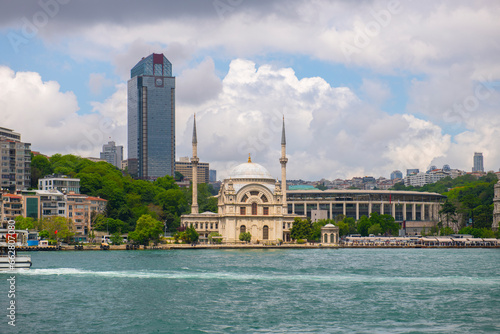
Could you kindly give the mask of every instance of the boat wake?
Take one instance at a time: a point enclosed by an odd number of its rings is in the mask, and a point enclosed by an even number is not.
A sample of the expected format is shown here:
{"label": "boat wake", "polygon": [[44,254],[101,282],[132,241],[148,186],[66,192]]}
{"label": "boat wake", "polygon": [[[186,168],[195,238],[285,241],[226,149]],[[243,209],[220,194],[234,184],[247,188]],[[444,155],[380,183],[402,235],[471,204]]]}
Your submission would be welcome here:
{"label": "boat wake", "polygon": [[456,276],[422,277],[372,276],[366,275],[340,275],[336,274],[330,275],[284,274],[249,274],[230,272],[210,272],[190,271],[183,267],[180,271],[150,271],[146,270],[130,271],[96,271],[73,268],[55,268],[53,269],[32,269],[28,271],[19,271],[20,274],[28,276],[68,276],[114,278],[126,278],[184,280],[216,280],[239,281],[269,281],[292,282],[296,281],[305,282],[324,282],[385,284],[383,283],[406,284],[419,283],[442,284],[471,285],[490,285],[494,286],[500,284],[500,278],[496,277],[478,277]]}

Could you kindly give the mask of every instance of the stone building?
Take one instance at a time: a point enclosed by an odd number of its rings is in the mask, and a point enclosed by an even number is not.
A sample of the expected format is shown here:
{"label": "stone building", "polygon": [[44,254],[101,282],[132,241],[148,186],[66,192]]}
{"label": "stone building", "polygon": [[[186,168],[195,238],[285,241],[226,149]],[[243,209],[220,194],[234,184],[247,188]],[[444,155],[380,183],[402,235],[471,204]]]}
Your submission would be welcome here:
{"label": "stone building", "polygon": [[[238,241],[241,232],[250,232],[253,242],[269,243],[282,241],[290,241],[290,230],[293,224],[294,218],[299,216],[287,213],[286,190],[286,144],[284,122],[283,123],[281,146],[281,182],[271,176],[269,172],[262,165],[252,162],[250,156],[247,162],[236,166],[230,173],[230,178],[223,180],[218,196],[218,213],[207,212],[203,213],[198,213],[197,194],[197,183],[193,181],[193,197],[191,214],[181,216],[181,225],[186,227],[193,226],[202,237],[206,237],[212,232],[217,232],[222,235],[223,241],[230,243]],[[193,168],[193,180],[197,180],[197,164],[199,160],[197,156],[197,150],[196,123],[193,125],[193,157],[191,161]]]}

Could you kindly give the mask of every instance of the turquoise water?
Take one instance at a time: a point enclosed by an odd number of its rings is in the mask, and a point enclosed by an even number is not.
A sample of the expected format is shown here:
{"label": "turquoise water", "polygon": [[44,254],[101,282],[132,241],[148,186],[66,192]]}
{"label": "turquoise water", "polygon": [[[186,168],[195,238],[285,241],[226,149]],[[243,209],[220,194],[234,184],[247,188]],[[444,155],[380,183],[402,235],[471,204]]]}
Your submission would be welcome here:
{"label": "turquoise water", "polygon": [[360,249],[270,250],[205,250],[46,252],[32,253],[32,270],[16,274],[16,328],[7,325],[7,273],[0,274],[0,309],[5,310],[0,325],[0,333],[270,333],[500,333],[500,249]]}

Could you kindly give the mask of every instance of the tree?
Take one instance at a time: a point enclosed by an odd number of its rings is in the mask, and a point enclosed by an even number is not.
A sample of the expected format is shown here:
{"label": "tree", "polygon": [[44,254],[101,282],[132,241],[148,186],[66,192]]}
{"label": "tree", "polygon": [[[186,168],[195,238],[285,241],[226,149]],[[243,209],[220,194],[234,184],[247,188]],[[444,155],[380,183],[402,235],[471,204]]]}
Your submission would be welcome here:
{"label": "tree", "polygon": [[379,235],[382,231],[380,224],[373,224],[375,225],[370,226],[368,230],[368,234]]}
{"label": "tree", "polygon": [[72,231],[72,225],[70,221],[63,217],[57,216],[51,216],[42,220],[42,229],[48,232],[50,239],[66,239],[68,242],[70,237],[74,235]]}
{"label": "tree", "polygon": [[449,224],[450,218],[456,214],[457,209],[455,205],[449,200],[447,199],[442,205],[442,207],[440,211],[439,210],[439,214],[445,215],[446,219],[446,225],[448,228]]}
{"label": "tree", "polygon": [[381,233],[387,235],[397,235],[398,233],[399,228],[399,224],[395,222],[395,218],[390,215],[386,215],[388,214],[381,215],[376,212],[374,212],[370,214],[370,220],[372,225],[377,224],[379,224],[381,229]]}
{"label": "tree", "polygon": [[217,232],[211,232],[208,237],[208,241],[213,244],[220,244],[222,243],[222,239],[220,238],[215,238],[215,239],[212,237],[219,237],[222,235]]}
{"label": "tree", "polygon": [[39,236],[42,240],[47,239],[51,236],[50,235],[48,231],[44,230],[43,230],[39,232]]}
{"label": "tree", "polygon": [[241,234],[240,232],[239,239],[241,241],[250,242],[252,237],[250,232],[242,232]]}
{"label": "tree", "polygon": [[291,238],[295,240],[302,239],[306,239],[310,238],[312,230],[312,225],[310,220],[306,219],[301,219],[297,217],[294,220],[292,229],[290,231]]}
{"label": "tree", "polygon": [[151,240],[157,244],[163,232],[163,223],[154,219],[149,215],[142,215],[138,220],[134,231],[129,233],[129,238],[139,244],[148,245]]}
{"label": "tree", "polygon": [[110,242],[111,241],[113,245],[121,245],[123,242],[123,238],[121,237],[121,233],[118,231],[114,232],[110,238]]}
{"label": "tree", "polygon": [[97,219],[95,223],[94,224],[94,229],[98,231],[105,231],[111,234],[113,234],[117,232],[123,233],[127,233],[129,231],[128,226],[126,223],[118,219],[108,218],[104,218],[106,217],[102,216],[101,215],[102,219]]}
{"label": "tree", "polygon": [[21,230],[26,230],[26,229],[30,230],[34,229],[35,225],[34,224],[34,219],[30,217],[26,217],[18,216],[14,219],[15,221],[15,228]]}
{"label": "tree", "polygon": [[313,223],[312,222],[312,227],[311,232],[310,239],[316,241],[320,241],[321,239],[321,228],[327,224],[333,224],[335,225],[333,220],[327,219],[321,219],[317,221]]}
{"label": "tree", "polygon": [[440,229],[440,235],[450,235],[454,233],[453,229],[447,226]]}
{"label": "tree", "polygon": [[473,209],[473,211],[474,227],[479,228],[491,228],[493,220],[493,213],[494,205],[492,204],[490,205],[480,205]]}
{"label": "tree", "polygon": [[40,155],[35,156],[31,154],[32,158],[31,159],[31,187],[37,189],[38,187],[38,183],[39,179],[44,177],[44,176],[52,174],[53,170],[51,164],[46,156]]}
{"label": "tree", "polygon": [[184,175],[181,173],[177,171],[175,171],[175,181],[183,181],[184,179]]}
{"label": "tree", "polygon": [[182,232],[180,232],[180,239],[181,239],[186,243],[196,243],[199,239],[199,235],[197,231],[196,231],[194,227],[190,226],[191,227],[186,228],[186,230]]}
{"label": "tree", "polygon": [[368,231],[372,224],[372,223],[369,218],[365,217],[367,216],[363,216],[358,220],[357,225],[357,232],[363,236],[368,236],[369,234],[369,232]]}
{"label": "tree", "polygon": [[329,189],[323,184],[325,183],[320,183],[322,184],[318,184],[314,187],[316,188],[323,191]]}

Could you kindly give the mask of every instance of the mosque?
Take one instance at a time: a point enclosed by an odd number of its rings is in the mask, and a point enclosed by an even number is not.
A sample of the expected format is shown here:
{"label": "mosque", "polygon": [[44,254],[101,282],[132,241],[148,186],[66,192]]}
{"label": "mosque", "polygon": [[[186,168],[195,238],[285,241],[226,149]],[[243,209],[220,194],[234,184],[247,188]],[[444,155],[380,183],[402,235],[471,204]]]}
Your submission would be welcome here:
{"label": "mosque", "polygon": [[[271,243],[291,241],[290,234],[294,219],[298,217],[302,219],[317,217],[324,219],[333,219],[340,215],[358,220],[363,216],[368,216],[372,213],[387,214],[392,216],[406,235],[417,235],[427,232],[441,220],[439,211],[447,196],[436,193],[414,191],[330,189],[323,191],[318,189],[310,190],[288,190],[286,183],[286,165],[288,161],[286,153],[285,123],[283,119],[280,162],[281,166],[281,182],[271,176],[265,167],[251,161],[250,156],[247,162],[236,166],[230,173],[229,178],[223,181],[218,196],[218,213],[207,212],[199,213],[197,199],[197,183],[193,182],[191,214],[181,215],[181,226],[193,226],[204,240],[211,232],[218,232],[226,243],[238,242],[241,232],[250,232],[253,242]],[[194,120],[192,145],[193,153],[191,160],[193,171],[193,180],[198,180],[197,172],[199,160],[197,154],[196,120]],[[338,227],[326,225],[321,237],[322,243],[338,243]],[[500,219],[500,182],[495,189],[495,207],[493,228],[497,230]]]}
{"label": "mosque", "polygon": [[191,214],[181,215],[181,226],[193,226],[202,238],[206,237],[212,232],[217,232],[222,236],[223,242],[230,243],[239,241],[239,234],[245,232],[251,233],[251,242],[274,243],[282,241],[290,241],[290,231],[295,217],[306,218],[305,216],[287,213],[286,188],[286,166],[287,162],[286,153],[285,123],[283,119],[281,146],[281,156],[279,160],[281,165],[281,182],[275,179],[262,165],[252,162],[250,155],[248,161],[233,168],[228,179],[223,180],[218,196],[218,213],[207,212],[199,213],[197,198],[197,167],[199,160],[197,156],[197,146],[196,119],[194,119],[192,140],[193,156],[191,160],[193,171],[193,185]]}

